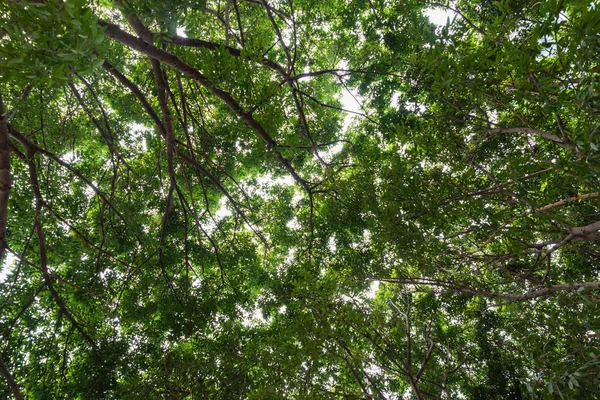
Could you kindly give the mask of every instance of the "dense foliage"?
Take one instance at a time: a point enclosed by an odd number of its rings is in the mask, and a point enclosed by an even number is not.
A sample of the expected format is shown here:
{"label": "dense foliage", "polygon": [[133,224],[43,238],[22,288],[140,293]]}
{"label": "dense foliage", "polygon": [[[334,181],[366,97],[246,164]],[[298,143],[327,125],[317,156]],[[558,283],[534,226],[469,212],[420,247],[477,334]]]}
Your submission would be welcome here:
{"label": "dense foliage", "polygon": [[[429,399],[595,398],[600,395],[600,179],[600,4],[594,0],[524,0],[427,2],[420,0],[52,0],[42,1],[10,0],[0,2],[0,249],[3,262],[0,286],[0,371],[6,379],[1,397],[37,399],[282,399]],[[447,24],[438,27],[428,19],[431,9],[448,13]]]}

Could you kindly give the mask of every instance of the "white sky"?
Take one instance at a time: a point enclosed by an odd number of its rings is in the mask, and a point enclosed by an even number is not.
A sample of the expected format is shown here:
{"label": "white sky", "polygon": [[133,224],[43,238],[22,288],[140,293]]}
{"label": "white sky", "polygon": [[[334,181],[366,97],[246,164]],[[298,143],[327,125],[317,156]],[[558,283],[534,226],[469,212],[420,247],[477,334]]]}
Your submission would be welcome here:
{"label": "white sky", "polygon": [[187,38],[187,36],[185,32],[185,28],[183,27],[177,27],[176,30],[177,35],[182,37]]}
{"label": "white sky", "polygon": [[9,272],[12,271],[16,261],[16,257],[9,253],[5,250],[6,254],[6,256],[5,260],[0,267],[0,283],[5,283]]}
{"label": "white sky", "polygon": [[430,21],[439,27],[446,25],[448,18],[451,20],[455,17],[455,13],[446,9],[438,7],[439,8],[431,8],[425,11],[425,15],[430,19]]}

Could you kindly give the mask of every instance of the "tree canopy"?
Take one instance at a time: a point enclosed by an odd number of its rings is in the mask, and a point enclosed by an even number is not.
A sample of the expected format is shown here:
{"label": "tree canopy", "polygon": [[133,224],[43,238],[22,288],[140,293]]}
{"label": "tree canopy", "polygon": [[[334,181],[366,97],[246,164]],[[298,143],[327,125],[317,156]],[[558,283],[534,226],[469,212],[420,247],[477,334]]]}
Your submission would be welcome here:
{"label": "tree canopy", "polygon": [[[595,0],[501,0],[497,1],[353,0],[9,0],[0,3],[0,309],[2,397],[21,399],[508,399],[595,398],[600,395],[600,115],[600,4]],[[429,20],[434,9],[448,17],[440,27]]]}

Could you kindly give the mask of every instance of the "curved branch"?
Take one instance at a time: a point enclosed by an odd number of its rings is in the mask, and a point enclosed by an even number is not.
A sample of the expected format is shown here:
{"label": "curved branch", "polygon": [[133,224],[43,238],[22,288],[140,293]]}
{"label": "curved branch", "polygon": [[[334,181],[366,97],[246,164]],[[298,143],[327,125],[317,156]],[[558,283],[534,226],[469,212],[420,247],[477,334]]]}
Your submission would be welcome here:
{"label": "curved branch", "polygon": [[106,28],[104,34],[109,37],[127,46],[148,56],[156,59],[170,66],[184,75],[194,80],[202,85],[212,94],[220,99],[239,117],[246,122],[266,144],[268,149],[272,151],[280,164],[288,171],[295,181],[301,185],[310,194],[311,189],[307,181],[300,177],[288,160],[277,149],[277,143],[269,134],[266,130],[249,112],[245,111],[235,99],[227,92],[215,86],[211,80],[196,69],[169,52],[160,49],[124,31],[114,24],[99,19],[97,24]]}
{"label": "curved branch", "polygon": [[166,135],[166,130],[162,122],[158,115],[152,106],[150,105],[145,96],[137,86],[107,61],[105,60],[102,67],[117,79],[121,84],[129,89],[136,97],[140,102],[145,110],[152,119],[156,125],[160,132]]}
{"label": "curved branch", "polygon": [[40,260],[40,265],[44,281],[51,295],[61,311],[79,332],[84,339],[91,347],[96,357],[96,344],[80,324],[74,317],[56,290],[47,266],[47,256],[45,238],[41,218],[41,209],[44,202],[39,186],[37,175],[37,169],[33,160],[35,151],[29,147],[28,152],[28,162],[30,183],[34,194],[35,204],[35,229],[37,234]]}
{"label": "curved branch", "polygon": [[[165,37],[164,39],[172,44],[182,46],[198,48],[202,48],[210,50],[216,50],[222,48],[226,50],[230,55],[243,58],[247,60],[255,61],[256,59],[249,54],[243,54],[241,50],[234,47],[221,44],[200,39],[191,38],[187,38],[175,35],[171,37]],[[271,69],[280,73],[285,73],[285,69],[282,66],[275,62],[266,58],[261,58],[259,63]]]}
{"label": "curved branch", "polygon": [[[246,215],[241,209],[238,204],[228,191],[214,175],[194,158],[188,155],[176,145],[173,149],[177,157],[189,164],[208,178],[213,184],[227,199],[238,214],[241,215],[244,221],[258,236],[263,244],[267,245],[267,242],[263,235],[258,232],[251,223]],[[151,117],[155,123],[159,131],[165,139],[167,136],[167,129],[156,112],[149,103],[144,95],[136,85],[107,62],[102,65],[108,71],[122,84],[130,90],[138,99],[146,111]]]}
{"label": "curved branch", "polygon": [[488,130],[489,133],[525,133],[534,134],[541,137],[548,139],[553,142],[566,149],[572,150],[576,147],[570,142],[565,140],[559,136],[550,132],[545,131],[533,128],[525,127],[516,127],[514,128],[497,128]]}

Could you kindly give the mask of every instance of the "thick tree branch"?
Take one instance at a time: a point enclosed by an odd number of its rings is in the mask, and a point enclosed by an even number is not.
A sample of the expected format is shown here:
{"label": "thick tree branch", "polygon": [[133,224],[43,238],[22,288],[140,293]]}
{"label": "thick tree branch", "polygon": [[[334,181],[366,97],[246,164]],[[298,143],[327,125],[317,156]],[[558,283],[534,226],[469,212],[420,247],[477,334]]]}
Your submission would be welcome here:
{"label": "thick tree branch", "polygon": [[20,392],[19,386],[12,375],[8,370],[6,365],[0,356],[0,371],[4,376],[6,380],[8,385],[13,393],[15,400],[23,400],[24,398]]}
{"label": "thick tree branch", "polygon": [[576,227],[571,227],[569,230],[571,235],[577,240],[596,240],[600,239],[600,220],[586,226]]}
{"label": "thick tree branch", "polygon": [[[234,47],[224,45],[214,42],[206,41],[201,39],[187,38],[175,35],[175,36],[164,39],[171,42],[171,44],[190,47],[201,48],[212,50],[223,48],[231,55],[237,57],[241,57],[251,61],[255,61],[255,58],[248,54],[248,55],[243,54],[241,50]],[[281,74],[286,72],[282,66],[275,62],[265,58],[262,58],[259,63]]]}
{"label": "thick tree branch", "polygon": [[105,60],[102,67],[106,70],[118,80],[121,84],[129,89],[136,97],[140,102],[145,110],[152,119],[156,125],[160,132],[166,136],[166,130],[164,126],[162,121],[152,106],[150,105],[145,96],[138,87],[112,65],[107,61]]}
{"label": "thick tree branch", "polygon": [[[191,165],[209,179],[213,184],[227,199],[235,210],[243,219],[253,232],[255,232],[262,242],[267,246],[267,242],[263,235],[255,228],[237,202],[219,180],[206,168],[192,156],[188,155],[176,145],[173,149],[177,157]],[[129,89],[138,99],[148,114],[151,116],[163,138],[167,139],[167,131],[165,126],[162,121],[147,100],[145,96],[136,85],[107,62],[102,66],[107,70],[122,84]],[[189,149],[191,153],[194,149]]]}
{"label": "thick tree branch", "polygon": [[[348,72],[350,70],[335,70],[319,71],[312,73],[301,74],[291,77],[289,72],[282,66],[263,57],[259,63],[279,73],[291,89],[293,98],[297,109],[300,120],[303,126],[303,130],[306,137],[311,144],[312,151],[318,159],[325,164],[318,152],[318,146],[311,136],[309,127],[301,101],[298,96],[299,89],[295,86],[295,82],[305,77],[314,76],[318,76],[324,74],[334,74],[338,71]],[[168,38],[164,38],[173,44],[215,50],[220,48],[224,48],[233,56],[238,57],[242,57],[248,60],[255,60],[249,55],[243,55],[241,50],[226,45],[224,46],[214,42],[205,41],[200,39],[186,38],[178,36]],[[275,22],[271,16],[271,21],[274,27],[276,27],[279,39],[286,52],[287,58],[290,64],[292,59],[287,48],[283,42],[283,40]],[[264,6],[268,12],[271,8],[265,3]],[[293,67],[287,68],[292,71]],[[362,71],[364,74],[369,72]]]}
{"label": "thick tree branch", "polygon": [[575,149],[574,145],[555,134],[545,131],[533,128],[525,127],[516,127],[514,128],[497,128],[488,130],[489,133],[527,133],[532,134],[548,139],[562,147],[570,150]]}
{"label": "thick tree branch", "polygon": [[220,99],[239,117],[247,123],[266,144],[268,149],[272,151],[281,165],[287,170],[297,183],[299,183],[308,193],[312,192],[308,182],[301,178],[290,163],[277,148],[277,144],[260,123],[253,117],[251,113],[246,112],[234,98],[227,92],[217,87],[203,74],[174,55],[158,48],[135,37],[122,30],[116,25],[107,22],[100,19],[97,23],[106,28],[105,35],[133,49],[158,60],[170,66],[184,75],[196,81],[206,88],[209,92]]}

